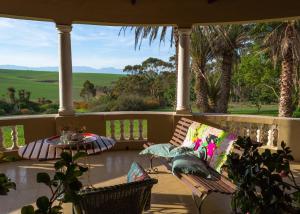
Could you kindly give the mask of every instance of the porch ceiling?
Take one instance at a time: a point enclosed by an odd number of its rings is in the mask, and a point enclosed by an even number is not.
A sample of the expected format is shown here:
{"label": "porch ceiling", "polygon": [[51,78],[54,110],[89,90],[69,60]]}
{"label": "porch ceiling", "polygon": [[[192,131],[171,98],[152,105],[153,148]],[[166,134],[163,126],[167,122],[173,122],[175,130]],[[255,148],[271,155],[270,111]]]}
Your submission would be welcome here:
{"label": "porch ceiling", "polygon": [[149,25],[165,25],[176,24],[181,27],[188,27],[196,23],[211,23],[240,22],[272,19],[300,17],[300,0],[294,0],[217,0],[209,4],[207,0],[136,0],[135,6],[130,2],[133,0],[25,0],[1,0],[0,5],[0,16],[27,19],[54,21],[60,24],[81,23],[112,25],[140,25],[144,24]]}

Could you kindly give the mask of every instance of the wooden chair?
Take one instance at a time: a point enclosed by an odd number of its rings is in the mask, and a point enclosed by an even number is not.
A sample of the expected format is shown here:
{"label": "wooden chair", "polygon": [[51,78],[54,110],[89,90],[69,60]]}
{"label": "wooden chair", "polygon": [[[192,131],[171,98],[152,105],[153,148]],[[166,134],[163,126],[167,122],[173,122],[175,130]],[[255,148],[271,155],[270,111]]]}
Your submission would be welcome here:
{"label": "wooden chair", "polygon": [[151,190],[153,185],[157,183],[157,180],[151,178],[140,181],[111,186],[99,188],[91,190],[85,190],[81,191],[79,195],[82,197],[77,204],[74,205],[73,210],[75,214],[135,214],[141,214],[145,210],[149,210],[151,201]]}
{"label": "wooden chair", "polygon": [[[224,174],[220,174],[210,167],[209,169],[212,178],[208,179],[195,175],[180,173],[175,173],[174,175],[188,186],[192,191],[193,199],[200,213],[201,213],[201,207],[206,197],[211,193],[215,192],[223,194],[234,194],[236,187]],[[175,146],[180,146],[183,142],[187,134],[189,128],[191,124],[196,121],[185,118],[181,118],[176,125],[174,133],[169,143]],[[167,169],[171,170],[170,164],[169,164],[167,159],[162,158],[158,158]],[[157,172],[158,170],[153,167],[153,159],[158,157],[152,156],[150,159],[150,167],[151,171]],[[148,143],[144,144],[145,149],[146,148],[154,144],[152,143]]]}

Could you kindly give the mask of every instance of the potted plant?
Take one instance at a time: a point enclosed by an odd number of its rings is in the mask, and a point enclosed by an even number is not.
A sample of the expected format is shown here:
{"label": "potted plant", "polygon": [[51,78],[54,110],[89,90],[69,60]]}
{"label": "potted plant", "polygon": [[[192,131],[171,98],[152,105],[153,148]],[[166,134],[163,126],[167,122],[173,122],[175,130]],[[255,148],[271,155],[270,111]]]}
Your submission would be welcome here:
{"label": "potted plant", "polygon": [[89,169],[80,165],[76,162],[79,158],[83,157],[87,154],[83,152],[78,152],[73,157],[70,153],[64,152],[61,155],[61,159],[57,161],[54,165],[55,169],[55,173],[52,179],[48,173],[37,173],[37,183],[44,183],[49,189],[51,193],[51,197],[43,196],[39,197],[36,201],[36,210],[32,205],[24,206],[21,211],[22,214],[62,214],[62,203],[75,203],[81,198],[77,193],[82,187],[82,183],[77,179],[81,176]]}
{"label": "potted plant", "polygon": [[242,155],[234,153],[230,154],[227,159],[228,175],[237,186],[237,190],[232,198],[232,205],[235,213],[247,213],[251,214],[270,213],[274,214],[279,213],[300,213],[300,188],[296,182],[293,173],[290,168],[290,161],[294,160],[291,154],[290,148],[283,142],[281,144],[281,149],[272,153],[268,148],[262,152],[258,151],[261,144],[253,143],[250,138],[242,138],[240,137],[235,144],[243,150]]}
{"label": "potted plant", "polygon": [[[16,189],[16,185],[15,183],[11,181],[12,180],[3,173],[0,173],[0,195],[7,195],[11,188],[12,189]],[[4,161],[8,161],[9,159],[9,157],[5,157],[3,153],[1,151],[0,154],[0,162]]]}

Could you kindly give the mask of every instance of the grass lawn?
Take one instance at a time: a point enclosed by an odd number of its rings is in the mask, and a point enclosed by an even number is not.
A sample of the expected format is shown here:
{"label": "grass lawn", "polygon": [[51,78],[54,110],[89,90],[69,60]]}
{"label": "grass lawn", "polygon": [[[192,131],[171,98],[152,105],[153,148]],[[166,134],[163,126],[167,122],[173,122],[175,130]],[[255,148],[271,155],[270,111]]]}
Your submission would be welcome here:
{"label": "grass lawn", "polygon": [[[253,115],[272,116],[277,116],[278,114],[278,106],[277,104],[267,105],[262,105],[260,111],[258,111],[255,105],[249,104],[229,104],[229,106],[228,113],[233,114],[242,114]],[[168,112],[175,111],[174,109],[170,108],[160,108],[153,111],[159,111]],[[192,107],[192,111],[195,113],[197,113],[199,112],[196,106],[194,104]]]}
{"label": "grass lawn", "polygon": [[273,116],[277,116],[278,114],[278,106],[277,104],[267,105],[262,105],[262,106],[259,112],[255,105],[247,104],[230,104],[229,107],[229,113],[234,114],[241,114],[254,115]]}
{"label": "grass lawn", "polygon": [[[11,147],[12,145],[12,144],[11,127],[2,127],[3,134],[4,138],[4,147],[7,148]],[[21,146],[25,144],[24,134],[24,130],[22,126],[18,125],[20,126],[17,126],[18,138],[18,145]]]}
{"label": "grass lawn", "polygon": [[[34,71],[7,70],[0,69],[0,99],[7,99],[7,88],[12,87],[18,90],[23,89],[27,90],[31,92],[31,99],[35,100],[38,98],[44,97],[53,101],[58,101],[58,72]],[[113,74],[105,74],[83,73],[73,73],[73,95],[75,100],[80,98],[80,91],[82,88],[84,81],[88,80],[92,82],[95,86],[108,86],[113,82],[119,79],[123,75]]]}

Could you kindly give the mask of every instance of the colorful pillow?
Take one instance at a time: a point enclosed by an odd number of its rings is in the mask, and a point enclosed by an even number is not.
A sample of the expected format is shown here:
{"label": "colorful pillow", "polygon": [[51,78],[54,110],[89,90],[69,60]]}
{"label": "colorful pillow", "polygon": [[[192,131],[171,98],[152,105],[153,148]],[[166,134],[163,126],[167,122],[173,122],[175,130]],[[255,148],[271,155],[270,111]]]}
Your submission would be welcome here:
{"label": "colorful pillow", "polygon": [[190,153],[194,153],[194,152],[193,148],[185,147],[175,147],[174,145],[170,144],[155,144],[143,150],[138,154],[143,155],[149,154],[162,157],[168,158],[172,158],[178,155],[181,155]]}
{"label": "colorful pillow", "polygon": [[180,145],[183,147],[194,147],[194,139],[196,135],[197,137],[198,129],[200,128],[201,124],[197,122],[194,122],[189,126],[187,134],[182,144]]}
{"label": "colorful pillow", "polygon": [[221,170],[222,165],[223,166],[227,159],[227,157],[230,152],[232,148],[233,143],[237,140],[237,136],[236,135],[231,133],[232,134],[226,134],[223,139],[220,139],[220,143],[221,142],[214,152],[214,153],[209,163],[209,166],[213,168],[218,172],[222,171]]}
{"label": "colorful pillow", "polygon": [[211,176],[206,164],[205,161],[204,161],[193,155],[178,155],[180,156],[176,156],[172,161],[172,172],[175,173],[193,174],[201,176],[205,178],[211,178]]}
{"label": "colorful pillow", "polygon": [[195,123],[194,126],[189,128],[188,134],[189,135],[185,138],[190,140],[190,144],[183,144],[182,146],[188,145],[191,149],[191,147],[195,149],[195,154],[200,158],[206,160],[209,165],[217,171],[220,172],[222,166],[225,162],[228,154],[231,148],[233,143],[236,139],[236,135],[226,133],[224,130],[219,129],[203,124],[197,127]]}
{"label": "colorful pillow", "polygon": [[127,175],[127,183],[138,181],[142,181],[146,179],[149,179],[150,177],[146,172],[138,163],[134,162],[133,162],[129,171]]}

